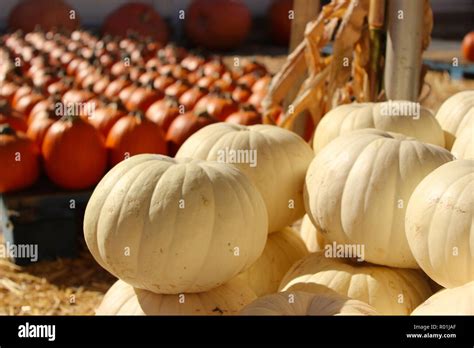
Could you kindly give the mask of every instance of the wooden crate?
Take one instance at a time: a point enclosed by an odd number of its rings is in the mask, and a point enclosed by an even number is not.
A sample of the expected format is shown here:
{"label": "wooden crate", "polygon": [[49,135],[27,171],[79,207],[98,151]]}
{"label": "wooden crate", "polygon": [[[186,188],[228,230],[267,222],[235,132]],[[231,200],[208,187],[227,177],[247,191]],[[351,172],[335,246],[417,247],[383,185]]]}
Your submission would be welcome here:
{"label": "wooden crate", "polygon": [[[3,232],[4,246],[2,251],[16,264],[23,265],[38,261],[55,259],[61,257],[72,258],[76,256],[78,247],[78,242],[82,236],[83,231],[82,227],[84,212],[92,191],[68,192],[60,191],[49,184],[42,183],[32,190],[16,193],[0,195],[0,228]],[[17,253],[12,253],[6,250],[12,250],[16,248]],[[18,250],[23,250],[23,254],[19,254]],[[27,255],[25,249],[30,249]]]}

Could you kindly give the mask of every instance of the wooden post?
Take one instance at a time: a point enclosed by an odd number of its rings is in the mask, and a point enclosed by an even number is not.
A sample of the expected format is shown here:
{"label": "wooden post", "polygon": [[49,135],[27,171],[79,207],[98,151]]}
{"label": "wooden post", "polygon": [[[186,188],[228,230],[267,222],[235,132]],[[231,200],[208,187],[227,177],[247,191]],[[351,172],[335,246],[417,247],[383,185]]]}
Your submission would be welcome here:
{"label": "wooden post", "polygon": [[316,18],[318,14],[320,6],[320,0],[293,0],[293,13],[294,17],[292,21],[290,44],[289,52],[291,53],[298,45],[302,41],[304,37],[304,33],[307,23]]}
{"label": "wooden post", "polygon": [[[304,33],[307,23],[317,18],[320,7],[320,0],[293,0],[293,15],[289,50],[290,54],[300,43],[304,38]],[[304,78],[296,83],[294,87],[290,89],[284,103],[286,108],[296,97],[298,93],[300,85],[303,83],[306,76]],[[303,115],[297,118],[293,126],[293,130],[298,134],[303,135],[308,115]]]}
{"label": "wooden post", "polygon": [[403,100],[418,101],[421,67],[422,33],[424,0],[388,0],[388,8],[387,17],[388,21],[385,72],[384,76],[385,92],[388,99],[396,99]]}

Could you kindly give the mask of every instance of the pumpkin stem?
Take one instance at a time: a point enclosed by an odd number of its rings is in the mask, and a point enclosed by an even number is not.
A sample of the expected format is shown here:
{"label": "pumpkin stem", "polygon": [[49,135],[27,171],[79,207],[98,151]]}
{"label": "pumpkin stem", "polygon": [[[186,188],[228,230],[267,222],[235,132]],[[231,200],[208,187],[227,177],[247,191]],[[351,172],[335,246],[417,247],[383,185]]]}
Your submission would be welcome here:
{"label": "pumpkin stem", "polygon": [[254,105],[253,105],[249,103],[244,103],[243,105],[242,103],[241,110],[242,110],[246,112],[257,112],[257,111]]}
{"label": "pumpkin stem", "polygon": [[4,124],[0,125],[0,135],[11,135],[15,136],[16,135],[16,131],[8,124]]}
{"label": "pumpkin stem", "polygon": [[207,110],[204,110],[197,113],[197,117],[202,117],[207,118],[213,120],[214,120],[214,117],[213,117],[209,114]]}

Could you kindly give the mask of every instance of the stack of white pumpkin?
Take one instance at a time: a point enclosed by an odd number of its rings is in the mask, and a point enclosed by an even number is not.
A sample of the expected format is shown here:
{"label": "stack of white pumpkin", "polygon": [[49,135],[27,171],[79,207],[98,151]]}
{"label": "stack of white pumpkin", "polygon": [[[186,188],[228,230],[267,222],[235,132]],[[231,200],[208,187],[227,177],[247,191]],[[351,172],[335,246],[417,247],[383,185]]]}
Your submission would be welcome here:
{"label": "stack of white pumpkin", "polygon": [[304,215],[303,189],[305,173],[314,155],[310,146],[295,133],[273,126],[258,125],[249,127],[220,123],[205,128],[193,135],[181,148],[175,159],[158,155],[141,155],[132,157],[113,168],[97,186],[87,206],[84,225],[85,237],[89,249],[99,264],[120,279],[108,292],[97,310],[97,314],[145,314],[150,315],[199,314],[203,315],[236,314],[242,307],[261,295],[277,291],[280,281],[294,262],[309,254],[298,233],[287,227]]}
{"label": "stack of white pumpkin", "polygon": [[[457,128],[445,126],[442,120],[442,109],[436,119],[429,110],[422,108],[417,117],[387,115],[386,111],[406,103],[392,101],[391,104],[355,104],[339,107],[328,113],[317,127],[312,150],[298,135],[274,126],[243,126],[221,123],[208,126],[197,132],[184,143],[174,159],[155,155],[135,156],[115,167],[98,185],[86,210],[85,229],[86,241],[93,255],[102,266],[121,279],[108,291],[97,314],[235,314],[245,306],[241,313],[247,315],[338,315],[411,314],[418,305],[427,313],[433,305],[451,299],[450,291],[470,302],[474,283],[472,221],[473,161],[454,160],[453,155],[443,147],[450,135],[468,127],[472,103],[459,112]],[[325,254],[331,247],[362,245],[364,262]],[[306,211],[299,236],[288,226],[302,218]],[[464,286],[438,293],[424,303],[440,285],[450,288]],[[446,248],[457,251],[451,257]],[[472,93],[463,97],[472,99]]]}
{"label": "stack of white pumpkin", "polygon": [[[474,202],[474,160],[462,159],[473,153],[474,91],[467,91],[454,96],[445,102],[435,118],[429,110],[422,108],[416,116],[387,114],[385,110],[402,110],[408,102],[353,104],[339,107],[326,114],[316,129],[313,145],[316,155],[307,172],[305,184],[305,202],[307,214],[303,220],[300,233],[312,254],[294,264],[281,282],[280,293],[261,298],[246,307],[241,313],[254,315],[279,314],[322,314],[313,311],[314,305],[308,292],[320,297],[329,289],[348,298],[362,301],[372,306],[379,314],[474,314],[474,226],[473,222]],[[333,249],[340,247],[354,246],[359,248],[343,248],[352,251],[364,250],[363,255],[345,255],[364,258],[366,262],[340,257]],[[441,285],[447,288],[430,297]],[[447,145],[450,150],[453,143],[453,154],[441,146]],[[325,314],[338,314],[333,309]],[[340,314],[347,312],[342,305]]]}

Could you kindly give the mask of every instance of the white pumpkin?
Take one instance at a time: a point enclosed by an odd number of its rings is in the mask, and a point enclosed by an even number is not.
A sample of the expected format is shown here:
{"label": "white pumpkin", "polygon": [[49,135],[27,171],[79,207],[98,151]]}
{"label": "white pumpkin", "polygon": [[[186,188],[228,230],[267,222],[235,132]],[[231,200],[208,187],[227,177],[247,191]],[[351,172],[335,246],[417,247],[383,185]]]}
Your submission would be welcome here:
{"label": "white pumpkin", "polygon": [[430,287],[424,276],[420,271],[411,269],[400,269],[374,265],[366,263],[356,263],[347,259],[331,258],[325,257],[323,252],[316,252],[295,263],[282,280],[279,291],[301,291],[319,293],[322,285],[330,288],[341,295],[365,302],[375,308],[380,314],[395,315],[408,315],[422,302],[432,294]]}
{"label": "white pumpkin", "polygon": [[111,273],[135,287],[165,294],[189,293],[206,291],[223,284],[254,263],[263,251],[267,235],[267,215],[265,205],[259,192],[246,176],[233,166],[222,163],[185,159],[175,159],[164,156],[147,154],[134,156],[122,162],[109,171],[94,190],[85,212],[84,228],[85,238],[90,251],[99,264]]}
{"label": "white pumpkin", "polygon": [[326,241],[330,243],[365,245],[365,260],[369,262],[394,267],[419,268],[410,250],[405,233],[405,209],[411,194],[419,182],[428,174],[441,165],[453,159],[452,155],[445,149],[434,145],[423,143],[396,133],[388,133],[372,129],[351,132],[337,138],[327,145],[313,160],[306,175],[305,196],[306,211],[317,229],[323,234]]}
{"label": "white pumpkin", "polygon": [[449,288],[459,286],[474,280],[474,159],[472,160],[459,160],[444,164],[422,180],[413,193],[408,204],[406,218],[406,231],[409,245],[418,264],[429,277],[444,287]]}
{"label": "white pumpkin", "polygon": [[320,121],[315,131],[313,142],[313,148],[316,154],[325,146],[334,139],[339,136],[358,129],[373,128],[384,131],[400,133],[417,139],[424,142],[433,144],[444,147],[444,137],[443,130],[430,110],[421,106],[417,103],[406,101],[388,101],[380,103],[357,103],[341,105],[328,112]]}
{"label": "white pumpkin", "polygon": [[321,250],[323,250],[326,243],[323,236],[316,228],[311,221],[306,213],[302,220],[302,222],[299,231],[300,236],[304,242],[309,252],[315,252]]}
{"label": "white pumpkin", "polygon": [[190,137],[179,150],[176,157],[180,158],[187,157],[232,163],[248,176],[255,184],[261,193],[268,210],[269,232],[276,232],[304,216],[303,190],[305,173],[314,155],[310,147],[303,139],[293,132],[275,126],[265,125],[244,126],[227,123],[217,123],[203,128]]}
{"label": "white pumpkin", "polygon": [[415,309],[412,313],[412,315],[467,315],[474,316],[474,281],[451,289],[445,289],[440,291],[433,295]]}
{"label": "white pumpkin", "polygon": [[239,315],[246,315],[250,316],[255,315],[259,316],[296,315],[322,316],[345,315],[377,315],[376,309],[364,302],[348,298],[335,293],[321,293],[317,294],[298,291],[293,292],[287,291],[264,296],[257,299],[242,309]]}
{"label": "white pumpkin", "polygon": [[[469,123],[460,131],[453,144],[451,151],[457,159],[474,159],[474,117],[471,117]],[[474,114],[474,107],[470,113]]]}
{"label": "white pumpkin", "polygon": [[268,236],[267,243],[262,254],[252,266],[241,274],[238,277],[246,282],[258,297],[268,294],[276,292],[283,277],[292,265],[298,260],[309,254],[303,242],[296,232],[288,227],[281,231],[273,233]]}
{"label": "white pumpkin", "polygon": [[436,114],[436,118],[441,126],[445,134],[445,145],[447,149],[451,149],[456,138],[464,128],[466,128],[468,124],[474,122],[474,90],[466,90],[456,94],[447,99],[441,106]]}
{"label": "white pumpkin", "polygon": [[256,299],[256,295],[241,281],[234,279],[224,284],[207,292],[197,293],[168,295],[164,294],[158,294],[145,290],[135,288],[119,279],[108,291],[96,311],[96,315],[236,315],[246,305]]}

